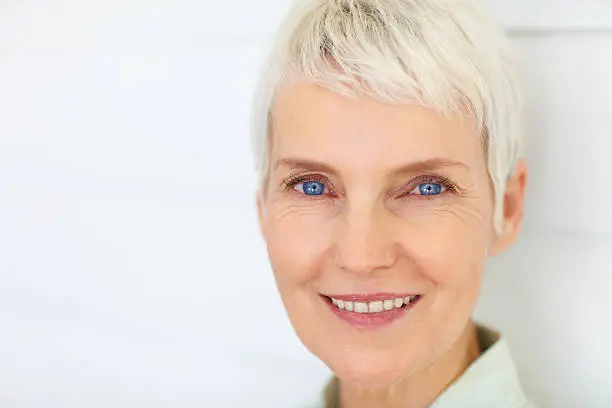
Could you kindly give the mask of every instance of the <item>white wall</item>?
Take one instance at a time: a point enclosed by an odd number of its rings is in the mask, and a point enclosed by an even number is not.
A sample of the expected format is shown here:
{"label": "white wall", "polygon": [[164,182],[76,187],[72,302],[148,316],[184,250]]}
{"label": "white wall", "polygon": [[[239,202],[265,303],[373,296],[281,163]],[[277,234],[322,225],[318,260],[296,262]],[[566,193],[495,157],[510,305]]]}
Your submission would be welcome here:
{"label": "white wall", "polygon": [[[253,193],[254,181],[247,139],[248,102],[266,39],[287,6],[288,0],[247,1],[133,0],[3,0],[0,9],[0,405],[8,407],[255,407],[292,407],[301,398],[318,391],[328,371],[298,343],[283,313],[256,227]],[[526,79],[530,95],[529,129],[532,176],[526,225],[521,241],[509,254],[491,263],[477,317],[504,329],[518,361],[527,388],[544,407],[612,407],[612,328],[609,315],[612,310],[612,195],[608,187],[612,164],[612,4],[607,0],[543,0],[526,2],[491,0],[494,10],[507,25],[523,53]]]}

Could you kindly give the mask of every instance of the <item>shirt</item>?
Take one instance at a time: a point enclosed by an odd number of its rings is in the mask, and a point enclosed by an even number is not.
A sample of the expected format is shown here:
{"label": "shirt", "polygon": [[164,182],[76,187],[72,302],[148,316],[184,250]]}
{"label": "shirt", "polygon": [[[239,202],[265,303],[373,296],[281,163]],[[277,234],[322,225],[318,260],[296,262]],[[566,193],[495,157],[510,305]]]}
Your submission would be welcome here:
{"label": "shirt", "polygon": [[[506,341],[496,332],[483,326],[477,325],[478,337],[482,353],[455,382],[450,385],[433,403],[429,408],[536,408],[525,395],[520,384],[516,368],[511,357]],[[333,377],[326,387],[318,403],[311,408],[339,408],[339,381],[337,377]]]}

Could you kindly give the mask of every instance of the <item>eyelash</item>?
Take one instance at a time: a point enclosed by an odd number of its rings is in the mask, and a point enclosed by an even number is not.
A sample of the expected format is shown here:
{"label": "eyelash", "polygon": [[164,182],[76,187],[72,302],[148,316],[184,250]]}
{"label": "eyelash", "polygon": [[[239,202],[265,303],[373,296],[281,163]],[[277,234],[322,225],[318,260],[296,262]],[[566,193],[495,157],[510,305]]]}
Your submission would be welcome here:
{"label": "eyelash", "polygon": [[[446,191],[440,194],[441,195],[446,192],[455,193],[459,190],[456,184],[446,177],[439,175],[423,175],[413,179],[409,184],[413,186],[406,192],[401,194],[398,198],[401,199],[406,199],[411,196],[416,196],[420,199],[434,199],[440,195],[435,195],[431,196],[415,194],[410,194],[413,190],[421,184],[428,183],[434,183],[443,185]],[[338,195],[333,189],[329,187],[328,179],[324,176],[317,174],[307,174],[305,175],[297,175],[282,182],[286,191],[292,191],[295,186],[301,183],[312,181],[316,181],[324,184],[326,188],[331,191],[320,196],[311,196],[304,194],[299,195],[308,199],[318,199],[322,196],[328,196],[332,195],[332,199]]]}

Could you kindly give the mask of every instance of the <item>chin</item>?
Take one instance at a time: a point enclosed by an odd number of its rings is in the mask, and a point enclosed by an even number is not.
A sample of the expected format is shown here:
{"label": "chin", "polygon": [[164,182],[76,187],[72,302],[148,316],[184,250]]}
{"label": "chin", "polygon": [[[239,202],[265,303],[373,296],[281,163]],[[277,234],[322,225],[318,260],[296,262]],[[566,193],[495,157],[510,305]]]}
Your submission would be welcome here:
{"label": "chin", "polygon": [[402,363],[398,357],[398,353],[386,352],[372,352],[352,350],[346,348],[334,356],[326,364],[342,382],[361,388],[377,388],[387,386],[395,382],[412,370],[409,368],[411,364]]}

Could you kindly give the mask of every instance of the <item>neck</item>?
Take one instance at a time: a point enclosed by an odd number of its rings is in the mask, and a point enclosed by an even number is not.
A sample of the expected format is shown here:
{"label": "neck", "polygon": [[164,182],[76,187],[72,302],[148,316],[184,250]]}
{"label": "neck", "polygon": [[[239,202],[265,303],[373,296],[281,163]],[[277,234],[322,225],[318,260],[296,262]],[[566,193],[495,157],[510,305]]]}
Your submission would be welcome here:
{"label": "neck", "polygon": [[341,408],[402,408],[406,407],[425,408],[431,405],[439,395],[443,393],[469,366],[480,354],[480,349],[476,327],[471,321],[460,337],[447,353],[430,366],[407,377],[387,388],[372,390],[365,390],[341,383],[339,396]]}

